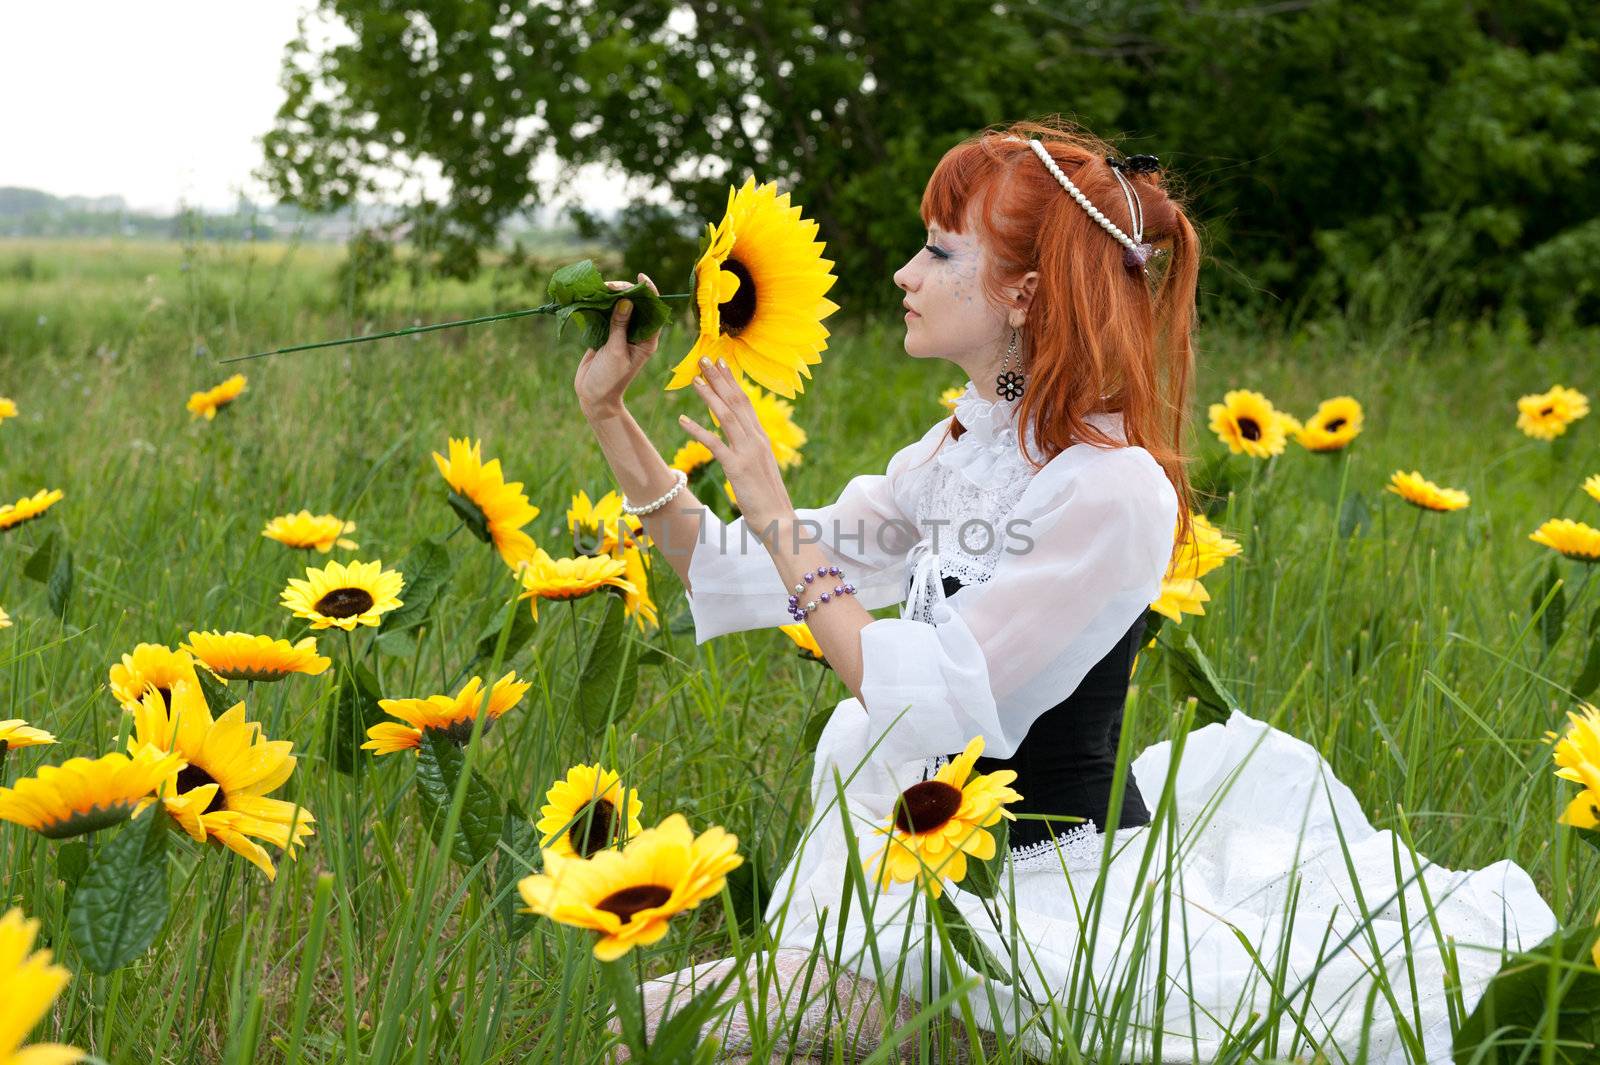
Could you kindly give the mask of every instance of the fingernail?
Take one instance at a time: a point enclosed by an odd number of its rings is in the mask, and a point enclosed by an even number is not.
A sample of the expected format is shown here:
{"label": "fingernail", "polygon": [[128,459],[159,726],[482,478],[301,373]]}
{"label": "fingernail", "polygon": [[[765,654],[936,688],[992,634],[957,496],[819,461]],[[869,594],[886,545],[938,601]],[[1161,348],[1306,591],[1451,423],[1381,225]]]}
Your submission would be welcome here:
{"label": "fingernail", "polygon": [[702,356],[699,361],[702,366],[708,367],[711,365],[710,360],[706,357]]}
{"label": "fingernail", "polygon": [[619,301],[616,306],[617,313],[625,315],[631,311],[632,305],[630,300],[624,299]]}
{"label": "fingernail", "polygon": [[689,420],[687,416],[680,414],[678,417],[678,421],[681,423],[687,423]]}

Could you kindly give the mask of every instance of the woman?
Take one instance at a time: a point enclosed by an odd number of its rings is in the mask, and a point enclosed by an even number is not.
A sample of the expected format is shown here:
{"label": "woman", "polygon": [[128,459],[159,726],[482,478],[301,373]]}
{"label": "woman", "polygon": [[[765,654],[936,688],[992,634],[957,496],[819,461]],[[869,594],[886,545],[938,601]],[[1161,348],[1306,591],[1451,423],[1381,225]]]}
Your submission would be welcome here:
{"label": "woman", "polygon": [[[955,362],[971,378],[953,412],[891,458],[884,473],[856,476],[831,507],[794,509],[750,403],[725,367],[703,365],[695,386],[722,427],[721,439],[687,418],[684,429],[710,449],[730,479],[743,516],[725,526],[683,490],[623,405],[623,393],[656,346],[626,344],[622,306],[609,344],[585,355],[574,382],[583,408],[629,501],[652,501],[644,526],[684,582],[700,642],[728,632],[785,624],[801,614],[851,697],[837,705],[815,751],[810,829],[780,877],[766,920],[779,950],[766,1011],[785,1015],[777,1048],[823,1056],[829,1037],[862,1054],[887,1032],[888,1004],[902,1024],[939,986],[920,983],[941,966],[953,978],[970,970],[928,943],[911,885],[868,880],[872,895],[851,894],[851,866],[882,843],[877,825],[922,830],[937,811],[906,815],[914,788],[981,736],[977,773],[1015,772],[1011,856],[999,907],[952,886],[949,897],[1014,980],[966,996],[980,1029],[1016,1033],[1041,1057],[1068,1041],[1141,1060],[1208,1061],[1229,1038],[1254,1037],[1256,1055],[1351,1054],[1365,1044],[1369,1061],[1449,1060],[1450,1027],[1444,974],[1452,936],[1466,1010],[1499,966],[1501,947],[1531,947],[1556,925],[1525,871],[1507,860],[1463,874],[1432,866],[1371,827],[1350,792],[1312,748],[1241,713],[1188,735],[1178,760],[1167,742],[1150,747],[1121,782],[1114,771],[1130,667],[1175,544],[1187,533],[1190,494],[1180,444],[1187,409],[1198,254],[1195,232],[1149,156],[1118,160],[1103,142],[1062,125],[1022,123],[960,143],[941,159],[921,199],[929,240],[893,277],[905,294],[907,355]],[[653,1011],[730,967],[722,961],[648,984]],[[721,1029],[727,1048],[770,1048],[740,1006]],[[901,618],[875,619],[868,610],[903,602]],[[879,988],[900,966],[900,997]],[[828,948],[820,971],[810,956],[817,943]]]}

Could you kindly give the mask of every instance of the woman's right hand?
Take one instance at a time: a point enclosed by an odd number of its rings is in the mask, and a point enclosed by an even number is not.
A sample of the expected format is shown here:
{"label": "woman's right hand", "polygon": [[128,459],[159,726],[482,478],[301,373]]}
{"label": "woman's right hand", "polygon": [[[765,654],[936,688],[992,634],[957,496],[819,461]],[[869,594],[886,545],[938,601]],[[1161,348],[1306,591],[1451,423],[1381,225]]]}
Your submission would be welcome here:
{"label": "woman's right hand", "polygon": [[[627,329],[632,310],[630,301],[618,301],[611,317],[609,337],[602,347],[587,350],[576,371],[574,383],[580,405],[585,412],[604,412],[620,409],[628,386],[657,348],[660,331],[636,345],[627,341]],[[659,296],[659,290],[647,276],[640,272],[637,279]],[[608,288],[618,289],[631,287],[632,282],[620,281],[607,281]]]}

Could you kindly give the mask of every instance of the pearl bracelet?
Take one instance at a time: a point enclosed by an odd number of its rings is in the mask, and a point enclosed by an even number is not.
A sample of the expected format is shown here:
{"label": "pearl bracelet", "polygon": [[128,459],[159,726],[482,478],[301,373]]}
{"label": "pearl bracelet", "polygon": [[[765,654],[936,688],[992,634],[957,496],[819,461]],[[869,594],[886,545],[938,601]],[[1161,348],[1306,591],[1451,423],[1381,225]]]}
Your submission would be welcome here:
{"label": "pearl bracelet", "polygon": [[788,604],[791,616],[796,622],[802,622],[822,604],[829,602],[832,598],[855,594],[856,590],[853,584],[846,582],[835,586],[831,592],[825,590],[815,599],[801,606],[799,597],[806,591],[806,586],[818,578],[827,576],[842,577],[842,571],[836,566],[826,566],[804,574],[803,581],[796,584],[788,598]]}
{"label": "pearl bracelet", "polygon": [[687,483],[688,477],[686,473],[679,469],[672,469],[676,483],[670,490],[652,502],[640,506],[636,506],[629,503],[625,495],[622,500],[621,509],[623,513],[636,516],[648,515],[664,506],[674,498]]}

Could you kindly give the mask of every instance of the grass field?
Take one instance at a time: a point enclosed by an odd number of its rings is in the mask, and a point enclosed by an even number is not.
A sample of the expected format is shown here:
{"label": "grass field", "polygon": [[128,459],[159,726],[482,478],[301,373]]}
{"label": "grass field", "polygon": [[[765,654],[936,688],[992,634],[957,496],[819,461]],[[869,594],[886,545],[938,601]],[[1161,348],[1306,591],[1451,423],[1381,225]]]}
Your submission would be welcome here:
{"label": "grass field", "polygon": [[[108,669],[141,641],[177,646],[193,628],[287,635],[298,626],[277,603],[286,580],[325,558],[291,551],[259,535],[269,517],[306,508],[355,520],[359,550],[332,555],[399,564],[416,543],[459,525],[430,456],[452,435],[478,437],[542,511],[527,531],[554,555],[571,553],[564,515],[574,493],[613,488],[570,391],[575,349],[538,318],[219,367],[215,359],[289,343],[532,305],[544,294],[527,281],[383,285],[355,314],[333,250],[317,247],[18,242],[0,244],[0,391],[21,409],[0,428],[0,499],[58,487],[66,496],[45,518],[0,535],[0,602],[15,624],[0,632],[0,714],[53,731],[60,744],[15,751],[4,763],[6,783],[65,757],[121,750],[130,722],[108,690]],[[1594,336],[1542,341],[1488,328],[1355,329],[1335,321],[1276,336],[1218,324],[1201,334],[1192,444],[1199,468],[1226,449],[1205,427],[1205,407],[1233,387],[1258,389],[1303,419],[1322,398],[1349,392],[1364,404],[1368,426],[1347,453],[1327,458],[1294,447],[1267,464],[1236,455],[1221,466],[1232,485],[1210,516],[1244,551],[1207,579],[1206,615],[1182,622],[1244,710],[1312,743],[1355,791],[1376,827],[1409,830],[1419,852],[1452,869],[1512,858],[1530,871],[1563,924],[1586,924],[1600,904],[1593,857],[1554,822],[1575,788],[1555,778],[1545,730],[1561,730],[1600,625],[1595,571],[1527,540],[1548,517],[1600,523],[1581,482],[1600,471],[1600,416],[1584,418],[1551,444],[1517,431],[1515,398],[1560,383],[1597,395]],[[335,701],[333,669],[243,694],[270,738],[292,740],[300,762],[283,792],[316,814],[316,836],[271,882],[235,855],[172,835],[170,912],[149,950],[110,976],[89,971],[68,935],[61,844],[0,824],[0,895],[32,917],[74,979],[34,1038],[71,1043],[107,1061],[598,1062],[605,1000],[587,934],[532,918],[519,939],[506,935],[507,857],[469,874],[429,839],[412,793],[412,757],[371,758],[351,777],[330,765],[324,722]],[[648,825],[673,811],[736,832],[748,864],[731,882],[732,921],[713,899],[643,958],[652,973],[753,946],[752,895],[779,867],[805,823],[809,758],[794,754],[811,713],[848,694],[775,631],[731,635],[698,647],[670,567],[655,565],[651,583],[663,626],[641,638],[661,654],[642,668],[636,701],[606,735],[585,730],[569,711],[577,657],[605,613],[600,597],[543,607],[531,642],[506,659],[534,688],[474,754],[482,777],[530,812],[569,764],[604,760],[641,791]],[[953,365],[907,360],[896,322],[841,326],[795,411],[810,440],[788,483],[797,506],[819,506],[943,415],[938,393],[964,379]],[[457,568],[423,633],[353,641],[386,696],[451,691],[516,590],[492,550],[465,535],[447,542]],[[1159,653],[1146,652],[1134,680],[1133,750],[1167,735],[1181,698]],[[696,410],[693,392],[662,393],[645,375],[631,405],[664,454],[685,441],[673,418]],[[73,581],[63,620],[23,565],[52,533],[71,549]],[[1466,511],[1425,514],[1382,488],[1398,468],[1471,493]],[[190,416],[184,400],[242,368],[249,390],[211,423]],[[1064,1041],[1058,1060],[1106,1060],[1098,1033]],[[692,342],[681,325],[662,340],[659,376]],[[1540,618],[1532,607],[1553,563],[1563,584]],[[344,645],[328,630],[321,649],[340,664]],[[1552,1045],[1548,1033],[1530,1045],[1531,1062]]]}

